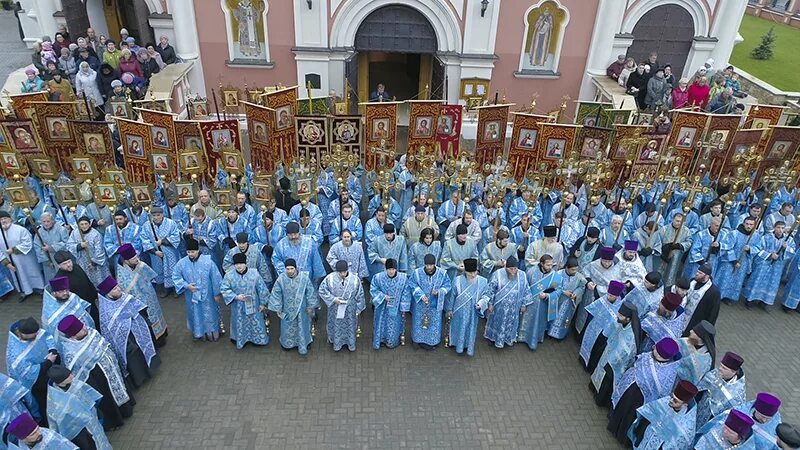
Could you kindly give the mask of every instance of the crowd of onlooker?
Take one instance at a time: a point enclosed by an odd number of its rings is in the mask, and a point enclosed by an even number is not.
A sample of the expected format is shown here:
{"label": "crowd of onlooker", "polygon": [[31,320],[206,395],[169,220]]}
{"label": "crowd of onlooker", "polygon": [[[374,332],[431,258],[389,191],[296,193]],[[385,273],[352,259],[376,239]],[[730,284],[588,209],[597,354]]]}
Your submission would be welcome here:
{"label": "crowd of onlooker", "polygon": [[33,44],[32,67],[26,69],[27,80],[23,81],[21,91],[25,93],[47,91],[51,101],[70,101],[86,99],[94,108],[101,108],[108,100],[129,98],[136,100],[144,98],[151,77],[168,65],[179,61],[176,53],[166,36],[161,36],[158,44],[148,43],[141,47],[125,28],[120,30],[120,38],[118,42],[96,33],[91,27],[73,41],[65,26],[61,24],[53,40],[48,36]]}
{"label": "crowd of onlooker", "polygon": [[744,106],[736,101],[737,97],[741,98],[747,95],[741,91],[739,76],[731,65],[722,70],[717,70],[714,66],[714,60],[710,58],[689,78],[681,78],[677,79],[670,64],[659,64],[657,53],[653,52],[646,61],[635,62],[634,58],[621,55],[607,69],[607,75],[625,88],[627,93],[634,97],[639,110],[655,111],[685,108],[698,108],[712,113],[723,114],[737,114],[744,110]]}

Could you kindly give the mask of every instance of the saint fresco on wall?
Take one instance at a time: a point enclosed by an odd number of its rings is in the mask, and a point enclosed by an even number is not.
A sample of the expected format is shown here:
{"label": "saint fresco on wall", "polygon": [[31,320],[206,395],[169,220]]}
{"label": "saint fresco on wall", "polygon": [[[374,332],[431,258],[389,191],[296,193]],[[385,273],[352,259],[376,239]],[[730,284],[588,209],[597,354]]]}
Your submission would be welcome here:
{"label": "saint fresco on wall", "polygon": [[526,70],[555,70],[556,56],[561,39],[562,29],[567,13],[554,2],[549,0],[543,3],[538,7],[531,9],[526,18],[527,30],[521,69]]}
{"label": "saint fresco on wall", "polygon": [[258,60],[266,62],[268,57],[266,47],[264,12],[266,8],[265,0],[226,0],[226,6],[228,11],[230,23],[230,34],[228,38],[232,45],[232,52],[231,59],[236,60]]}

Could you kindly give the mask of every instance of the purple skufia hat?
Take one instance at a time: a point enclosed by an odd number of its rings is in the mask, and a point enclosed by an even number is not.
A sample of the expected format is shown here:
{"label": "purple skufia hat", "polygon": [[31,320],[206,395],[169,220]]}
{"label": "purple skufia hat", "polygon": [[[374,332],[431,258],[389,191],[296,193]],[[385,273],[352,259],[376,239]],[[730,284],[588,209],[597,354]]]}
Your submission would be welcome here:
{"label": "purple skufia hat", "polygon": [[727,352],[723,357],[721,361],[720,360],[721,364],[730,369],[734,371],[738,371],[742,365],[744,361],[742,357],[737,354],[733,352]]}
{"label": "purple skufia hat", "polygon": [[637,251],[639,243],[635,240],[626,240],[624,243],[624,249],[627,251]]}
{"label": "purple skufia hat", "polygon": [[725,421],[725,425],[739,435],[743,439],[750,435],[754,421],[750,416],[738,410],[732,409]]}
{"label": "purple skufia hat", "polygon": [[625,285],[618,281],[614,280],[609,283],[607,292],[612,295],[619,296],[623,293]]}
{"label": "purple skufia hat", "polygon": [[73,315],[67,315],[59,322],[58,326],[58,330],[66,336],[69,337],[73,337],[84,328],[84,325],[80,319]]}
{"label": "purple skufia hat", "polygon": [[614,249],[611,247],[602,247],[600,250],[600,259],[605,260],[613,260],[615,253]]}
{"label": "purple skufia hat", "polygon": [[118,253],[123,259],[128,260],[132,258],[137,255],[135,248],[130,243],[126,243],[118,248]]}
{"label": "purple skufia hat", "polygon": [[101,295],[107,295],[118,283],[113,277],[109,276],[98,285],[97,288]]}
{"label": "purple skufia hat", "polygon": [[754,405],[755,410],[764,415],[769,417],[773,417],[778,411],[780,407],[781,403],[780,399],[770,393],[761,393],[757,394],[756,399]]}
{"label": "purple skufia hat", "polygon": [[49,283],[53,292],[68,290],[70,286],[68,277],[62,276],[60,277],[56,277],[51,279]]}
{"label": "purple skufia hat", "polygon": [[20,440],[27,438],[32,433],[35,431],[38,425],[28,412],[24,412],[10,422],[7,428],[8,433],[14,435]]}
{"label": "purple skufia hat", "polygon": [[655,346],[656,350],[661,357],[667,360],[672,360],[679,352],[679,348],[677,342],[671,338],[663,338]]}

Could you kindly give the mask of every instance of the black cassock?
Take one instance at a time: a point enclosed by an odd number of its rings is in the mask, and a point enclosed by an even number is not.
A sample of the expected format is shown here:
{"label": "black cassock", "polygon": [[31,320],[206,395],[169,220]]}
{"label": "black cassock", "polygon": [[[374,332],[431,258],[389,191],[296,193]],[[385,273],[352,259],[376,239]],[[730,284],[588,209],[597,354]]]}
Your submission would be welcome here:
{"label": "black cassock", "polygon": [[96,325],[100,324],[99,310],[97,306],[98,297],[98,293],[95,287],[82,268],[73,260],[73,267],[72,271],[65,271],[60,268],[56,274],[56,278],[63,276],[69,278],[70,287],[70,291],[90,304],[89,312]]}
{"label": "black cassock", "polygon": [[[154,376],[156,370],[160,367],[161,363],[160,357],[157,352],[153,357],[149,365],[143,353],[135,339],[132,331],[129,331],[127,339],[126,348],[127,367],[128,373],[126,377],[126,383],[129,384],[129,391],[140,387],[148,380]],[[147,317],[146,309],[139,312],[148,324],[148,329],[155,348],[156,340],[149,321]]]}
{"label": "black cassock", "polygon": [[688,335],[689,331],[702,321],[706,320],[713,325],[715,325],[719,314],[721,299],[719,288],[715,285],[712,284],[700,300],[692,315],[684,332],[684,335]]}
{"label": "black cassock", "polygon": [[98,364],[90,371],[87,384],[99,392],[102,396],[99,405],[100,418],[103,419],[103,425],[105,432],[124,425],[124,420],[132,416],[133,412],[133,408],[136,402],[131,389],[126,389],[130,400],[119,407],[116,403],[112,393],[106,376]]}
{"label": "black cassock", "polygon": [[637,414],[636,410],[644,404],[644,398],[640,389],[636,383],[633,383],[624,393],[618,402],[616,408],[613,409],[609,415],[609,422],[607,428],[615,437],[620,443],[627,447],[632,446],[628,438],[627,433],[634,422]]}

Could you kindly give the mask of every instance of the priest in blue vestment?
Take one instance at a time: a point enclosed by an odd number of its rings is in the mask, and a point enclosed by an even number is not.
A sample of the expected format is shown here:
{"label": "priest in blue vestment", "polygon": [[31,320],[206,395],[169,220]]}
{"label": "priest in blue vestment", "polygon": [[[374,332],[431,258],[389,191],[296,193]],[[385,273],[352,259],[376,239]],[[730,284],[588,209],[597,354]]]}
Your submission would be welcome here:
{"label": "priest in blue vestment", "polygon": [[123,377],[118,360],[108,341],[95,329],[87,327],[76,316],[66,316],[58,325],[58,330],[61,334],[59,341],[62,353],[63,365],[71,371],[75,379],[88,384],[102,395],[98,405],[103,417],[103,426],[106,431],[114,429],[123,425],[125,419],[131,417],[133,413],[133,408],[136,402]]}
{"label": "priest in blue vestment", "polygon": [[717,217],[711,219],[707,227],[700,232],[692,235],[692,242],[684,269],[684,276],[688,278],[692,277],[700,265],[704,263],[708,263],[713,267],[717,266],[721,254],[728,252],[731,246],[728,230],[721,228],[721,219]]}
{"label": "priest in blue vestment", "polygon": [[746,396],[746,379],[742,368],[743,358],[734,352],[726,352],[716,369],[707,372],[697,384],[699,392],[697,397],[698,401],[698,408],[697,423],[698,429],[714,417],[745,402]]}
{"label": "priest in blue vestment", "polygon": [[506,264],[506,262],[509,257],[518,255],[518,247],[510,243],[510,239],[509,232],[505,229],[499,229],[496,233],[494,241],[485,246],[479,259],[482,267],[481,273],[485,278],[490,279],[495,271],[502,269]]}
{"label": "priest in blue vestment", "polygon": [[218,341],[220,333],[220,321],[219,304],[222,300],[220,292],[221,288],[222,276],[210,256],[200,254],[200,243],[192,238],[186,241],[187,256],[180,259],[173,271],[173,281],[177,294],[184,294],[186,307],[187,325],[195,340]]}
{"label": "priest in blue vestment", "polygon": [[20,382],[0,372],[0,448],[5,448],[4,446],[8,444],[7,438],[1,430],[5,430],[7,425],[16,417],[24,413],[29,413],[33,417],[39,417],[39,412],[38,407],[29,389],[25,388]]}
{"label": "priest in blue vestment", "polygon": [[123,291],[144,303],[147,307],[146,313],[156,340],[156,347],[165,346],[168,334],[167,323],[164,317],[159,299],[154,288],[154,284],[158,274],[147,264],[140,260],[136,251],[132,244],[126,243],[121,246],[117,252],[122,261],[117,270],[117,280]]}
{"label": "priest in blue vestment", "polygon": [[754,450],[757,448],[752,429],[754,422],[752,418],[745,413],[736,409],[731,409],[724,422],[713,428],[706,433],[701,435],[694,447],[695,450],[727,450],[731,449],[744,450]]}
{"label": "priest in blue vestment", "polygon": [[69,315],[74,315],[81,319],[82,322],[93,328],[97,327],[89,312],[91,305],[70,291],[69,278],[61,276],[51,279],[49,283],[49,287],[44,290],[43,295],[42,320],[41,319],[42,326],[51,336],[55,336],[59,322],[65,317]]}
{"label": "priest in blue vestment", "polygon": [[625,300],[629,301],[635,305],[639,314],[639,319],[643,320],[646,315],[658,307],[660,301],[663,297],[664,287],[662,283],[662,277],[660,272],[655,271],[647,273],[641,285],[636,286],[625,295]]}
{"label": "priest in blue vestment", "polygon": [[487,320],[484,337],[493,343],[497,349],[507,346],[512,346],[517,341],[520,319],[520,314],[526,311],[526,304],[531,302],[532,294],[525,274],[518,273],[519,262],[515,256],[509,256],[506,261],[503,269],[499,269],[492,274],[486,294],[488,298]]}
{"label": "priest in blue vestment", "polygon": [[410,293],[408,289],[408,274],[398,271],[396,259],[387,258],[385,271],[374,276],[370,284],[370,296],[374,309],[372,346],[377,351],[382,344],[391,349],[398,346],[401,342],[401,335],[404,340],[405,314],[410,311],[411,305]]}
{"label": "priest in blue vestment", "polygon": [[330,227],[328,238],[329,243],[332,245],[340,240],[340,235],[343,230],[349,230],[353,233],[355,241],[363,241],[363,227],[360,218],[354,215],[352,206],[349,204],[345,204],[342,208],[342,213],[340,218],[336,217]]}
{"label": "priest in blue vestment", "polygon": [[582,338],[579,355],[585,369],[590,373],[594,372],[607,344],[607,340],[617,326],[617,314],[622,304],[620,297],[624,291],[624,283],[614,280],[609,283],[607,293],[593,302],[585,308],[588,314],[587,323]]}
{"label": "priest in blue vestment", "polygon": [[447,331],[449,338],[449,345],[455,348],[458,354],[466,352],[468,356],[473,356],[479,321],[484,314],[488,305],[488,298],[487,294],[488,280],[478,274],[478,260],[474,258],[466,258],[464,262],[464,275],[459,275],[453,283],[453,288],[445,304],[449,325]]}
{"label": "priest in blue vestment", "polygon": [[77,226],[71,233],[66,246],[69,251],[75,256],[75,260],[88,276],[92,283],[97,284],[110,275],[108,265],[108,261],[103,244],[103,236],[96,230],[92,226],[92,220],[85,216],[79,219]]}
{"label": "priest in blue vestment", "polygon": [[351,352],[356,351],[356,341],[360,315],[366,307],[364,293],[360,279],[357,274],[349,272],[347,261],[340,260],[334,266],[335,272],[328,274],[321,283],[319,289],[319,297],[327,306],[327,331],[328,341],[333,347],[334,351],[339,351],[346,345]]}
{"label": "priest in blue vestment", "polygon": [[261,275],[255,270],[249,267],[247,253],[235,253],[232,259],[233,269],[226,272],[221,285],[221,293],[225,303],[231,306],[231,324],[230,328],[231,338],[236,344],[237,349],[242,349],[248,342],[257,345],[266,345],[270,342],[264,316],[267,309],[270,293]]}
{"label": "priest in blue vestment", "polygon": [[146,305],[129,294],[124,292],[113,277],[109,277],[98,285],[100,317],[100,331],[109,341],[118,358],[125,377],[135,388],[141,387],[145,382],[153,377],[161,362],[154,343],[155,339],[145,312]]}
{"label": "priest in blue vestment", "polygon": [[595,390],[594,401],[599,406],[610,406],[611,396],[618,383],[625,371],[633,365],[641,344],[641,329],[637,311],[635,305],[626,300],[622,303],[617,314],[616,321],[618,325],[608,338],[606,346],[591,376],[591,387]]}
{"label": "priest in blue vestment", "polygon": [[126,243],[133,245],[134,249],[140,254],[144,252],[141,240],[141,227],[135,223],[129,222],[128,217],[123,210],[117,210],[114,215],[114,223],[107,226],[103,235],[103,246],[110,265],[116,271],[116,267],[120,261],[117,252],[120,247]]}
{"label": "priest in blue vestment", "polygon": [[753,246],[753,255],[754,261],[751,275],[743,292],[748,308],[753,302],[764,308],[773,304],[777,293],[783,271],[784,265],[794,257],[795,249],[795,242],[784,234],[785,223],[777,220],[774,225],[772,232],[762,235],[758,243]]}
{"label": "priest in blue vestment", "polygon": [[19,441],[18,445],[12,444],[8,445],[10,450],[76,450],[79,448],[63,436],[57,432],[43,426],[39,426],[29,413],[25,412],[13,419],[9,424],[6,431],[13,436]]}
{"label": "priest in blue vestment", "polygon": [[268,308],[276,313],[281,321],[280,334],[280,343],[283,349],[290,350],[296,347],[301,355],[307,354],[307,349],[313,340],[311,320],[319,306],[319,299],[307,272],[297,271],[297,264],[291,257],[285,261],[285,271],[277,279],[273,287],[268,305]]}
{"label": "priest in blue vestment", "polygon": [[[717,263],[713,268],[713,276],[719,287],[722,301],[729,303],[739,301],[746,276],[751,272],[752,266],[751,244],[759,238],[754,230],[756,218],[747,216],[729,235],[730,244],[726,250],[721,252]],[[795,277],[797,281],[800,277]]]}
{"label": "priest in blue vestment", "polygon": [[223,262],[223,272],[230,272],[233,268],[233,257],[237,254],[242,254],[246,255],[247,266],[256,273],[260,275],[269,288],[272,283],[272,275],[269,266],[264,245],[259,243],[251,243],[249,234],[245,232],[241,232],[236,234],[236,246],[228,251],[225,256]]}
{"label": "priest in blue vestment", "polygon": [[285,272],[285,268],[284,261],[290,258],[296,261],[297,266],[297,270],[307,273],[310,279],[315,282],[319,279],[325,276],[325,270],[317,246],[311,237],[300,235],[300,225],[296,222],[289,222],[286,227],[286,237],[281,240],[277,245],[272,255],[272,262],[277,274],[279,275]]}
{"label": "priest in blue vestment", "polygon": [[699,323],[689,331],[688,336],[677,340],[680,349],[681,359],[678,371],[678,378],[684,380],[690,381],[694,384],[699,383],[703,376],[715,366],[716,346],[715,342],[716,330],[712,324],[704,320]]}
{"label": "priest in blue vestment", "polygon": [[629,446],[628,432],[636,417],[636,410],[645,404],[665,396],[671,392],[676,381],[677,370],[680,357],[678,343],[670,338],[665,338],[658,342],[652,352],[648,352],[638,355],[634,365],[624,373],[612,395],[612,411],[609,416],[609,422],[607,428],[617,439],[622,445]]}
{"label": "priest in blue vestment", "polygon": [[[762,449],[772,449],[777,437],[777,427],[782,421],[780,412],[781,400],[773,394],[762,392],[757,394],[755,400],[743,403],[735,407],[738,410],[749,415],[753,420],[752,437],[755,448]],[[726,411],[716,416],[698,430],[697,435],[704,435],[715,429],[721,428],[726,418],[730,411]]]}
{"label": "priest in blue vestment", "polygon": [[458,189],[454,189],[451,194],[451,198],[440,205],[436,215],[436,221],[439,225],[439,235],[444,236],[450,223],[462,217],[465,209],[468,205],[460,197],[460,192]]}
{"label": "priest in blue vestment", "polygon": [[694,397],[697,393],[697,387],[689,381],[680,380],[671,394],[645,404],[637,410],[637,416],[628,433],[635,450],[689,449],[694,439],[696,415],[696,404]]}
{"label": "priest in blue vestment", "polygon": [[360,241],[354,240],[353,232],[345,228],[340,234],[341,239],[330,247],[326,260],[332,268],[338,260],[344,260],[348,262],[349,271],[355,274],[363,280],[369,277],[369,273],[363,248]]}
{"label": "priest in blue vestment", "polygon": [[150,265],[157,275],[155,282],[160,290],[159,296],[163,298],[167,295],[169,290],[174,288],[174,283],[172,279],[172,272],[180,258],[179,249],[181,242],[182,231],[175,221],[164,217],[163,208],[155,207],[150,210],[151,218],[150,222],[142,225],[141,236],[143,251],[150,253]]}
{"label": "priest in blue vestment", "polygon": [[45,280],[49,280],[53,278],[58,270],[58,263],[55,262],[54,257],[55,253],[66,248],[68,238],[68,234],[66,230],[63,226],[56,226],[53,216],[49,213],[44,213],[41,217],[38,229],[38,235],[33,241],[33,247],[38,261],[42,266],[44,273]]}
{"label": "priest in blue vestment", "polygon": [[522,315],[518,338],[519,341],[527,343],[530,350],[536,350],[539,344],[544,341],[545,332],[551,322],[555,320],[558,309],[558,298],[561,293],[560,289],[561,281],[560,276],[554,267],[556,262],[551,255],[545,254],[540,257],[537,265],[528,267],[527,272],[528,283],[531,289],[531,296],[528,303],[523,304],[527,309]]}
{"label": "priest in blue vestment", "polygon": [[563,269],[557,272],[560,279],[559,295],[556,316],[554,320],[550,322],[547,332],[548,336],[558,340],[563,340],[568,334],[575,315],[576,309],[584,293],[586,283],[586,279],[580,271],[578,260],[573,256],[569,256]]}
{"label": "priest in blue vestment", "polygon": [[451,281],[444,270],[436,266],[435,258],[430,254],[425,256],[423,267],[415,270],[409,275],[408,288],[411,295],[412,333],[412,341],[424,349],[429,350],[435,348],[442,340],[442,318],[446,300],[451,288]]}
{"label": "priest in blue vestment", "polygon": [[642,330],[644,334],[642,349],[643,352],[650,351],[656,343],[665,338],[670,338],[677,341],[682,336],[686,322],[684,319],[684,311],[681,305],[682,299],[678,294],[671,292],[664,293],[664,295],[657,309],[648,313],[642,321]]}
{"label": "priest in blue vestment", "polygon": [[383,236],[378,236],[374,238],[371,245],[368,249],[367,258],[369,265],[370,276],[373,277],[377,274],[385,270],[385,261],[390,258],[395,259],[398,265],[398,270],[402,272],[408,272],[407,257],[407,246],[403,237],[396,234],[395,225],[388,223],[384,225]]}
{"label": "priest in blue vestment", "polygon": [[446,271],[452,282],[458,276],[464,274],[464,268],[463,261],[468,258],[473,258],[477,259],[479,257],[476,241],[468,237],[468,226],[461,223],[456,226],[455,239],[446,239],[443,244],[442,254],[439,263],[440,267]]}
{"label": "priest in blue vestment", "polygon": [[112,449],[99,419],[96,404],[102,397],[100,393],[84,382],[75,378],[69,369],[60,365],[55,365],[48,370],[48,376],[52,383],[48,389],[48,420],[50,428],[63,436],[82,449],[112,450]]}
{"label": "priest in blue vestment", "polygon": [[54,339],[47,331],[41,328],[35,319],[29,317],[15,322],[11,325],[9,333],[6,354],[6,362],[9,376],[18,381],[26,388],[30,390],[40,412],[40,423],[46,424],[47,371],[59,358]]}

